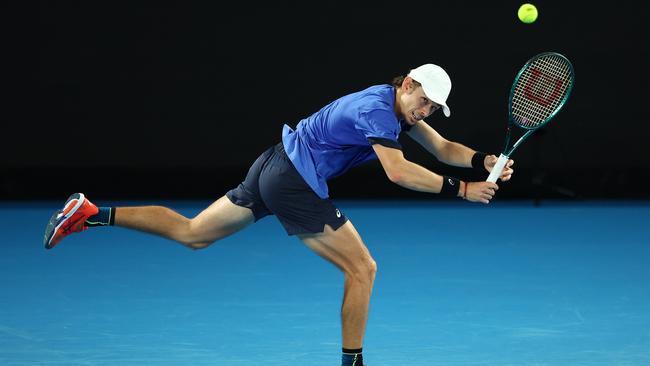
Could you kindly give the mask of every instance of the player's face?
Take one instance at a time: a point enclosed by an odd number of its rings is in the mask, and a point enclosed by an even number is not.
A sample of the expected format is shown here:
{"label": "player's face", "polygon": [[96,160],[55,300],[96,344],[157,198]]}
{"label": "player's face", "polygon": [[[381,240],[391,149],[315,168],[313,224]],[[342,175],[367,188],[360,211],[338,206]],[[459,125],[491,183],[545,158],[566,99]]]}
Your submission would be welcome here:
{"label": "player's face", "polygon": [[407,124],[412,125],[429,116],[438,109],[440,108],[440,105],[427,98],[421,86],[414,87],[413,83],[409,93],[408,90],[404,99],[403,117]]}

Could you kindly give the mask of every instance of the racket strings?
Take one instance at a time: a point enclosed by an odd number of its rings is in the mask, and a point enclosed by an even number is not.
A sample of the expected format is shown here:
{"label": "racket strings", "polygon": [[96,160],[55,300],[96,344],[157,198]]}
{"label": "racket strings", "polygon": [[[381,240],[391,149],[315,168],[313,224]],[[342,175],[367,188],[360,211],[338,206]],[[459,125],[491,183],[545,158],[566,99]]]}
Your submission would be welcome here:
{"label": "racket strings", "polygon": [[560,108],[573,80],[572,69],[567,60],[557,55],[549,55],[533,61],[521,74],[514,89],[511,104],[511,114],[515,123],[525,128],[532,129],[544,123]]}

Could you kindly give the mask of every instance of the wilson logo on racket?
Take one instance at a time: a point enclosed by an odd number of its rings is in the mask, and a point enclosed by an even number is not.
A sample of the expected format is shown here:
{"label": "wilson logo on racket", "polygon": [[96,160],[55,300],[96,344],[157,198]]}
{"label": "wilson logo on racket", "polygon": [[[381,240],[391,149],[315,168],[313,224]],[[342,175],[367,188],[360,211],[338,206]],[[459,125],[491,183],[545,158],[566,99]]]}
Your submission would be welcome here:
{"label": "wilson logo on racket", "polygon": [[[548,106],[559,99],[564,89],[564,83],[562,79],[545,74],[537,68],[530,68],[531,77],[526,82],[524,89],[524,97],[530,100],[532,100],[544,106]],[[537,92],[547,92],[546,88],[550,85],[554,85],[552,93],[547,96],[541,95]],[[542,86],[541,90],[534,90],[535,85],[539,85]],[[544,80],[539,80],[540,78],[544,78]]]}

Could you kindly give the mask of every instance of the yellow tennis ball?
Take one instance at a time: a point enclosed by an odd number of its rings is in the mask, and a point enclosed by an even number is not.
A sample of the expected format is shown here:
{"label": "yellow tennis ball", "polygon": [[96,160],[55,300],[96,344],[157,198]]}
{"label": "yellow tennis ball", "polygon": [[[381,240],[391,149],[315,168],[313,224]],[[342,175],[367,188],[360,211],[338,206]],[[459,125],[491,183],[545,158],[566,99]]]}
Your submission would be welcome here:
{"label": "yellow tennis ball", "polygon": [[538,16],[538,12],[536,7],[532,4],[528,3],[525,3],[520,6],[518,10],[518,18],[524,23],[529,24],[535,22]]}

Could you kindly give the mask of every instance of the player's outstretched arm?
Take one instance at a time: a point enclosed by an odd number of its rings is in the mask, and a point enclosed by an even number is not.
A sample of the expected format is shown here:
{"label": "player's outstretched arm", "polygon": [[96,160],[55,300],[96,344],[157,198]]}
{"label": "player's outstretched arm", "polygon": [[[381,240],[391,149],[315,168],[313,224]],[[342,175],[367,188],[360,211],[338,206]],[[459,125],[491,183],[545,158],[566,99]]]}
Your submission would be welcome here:
{"label": "player's outstretched arm", "polygon": [[[443,191],[444,177],[433,172],[419,165],[405,159],[401,150],[394,148],[385,146],[378,144],[374,144],[373,147],[389,179],[394,183],[411,190],[433,193],[440,193]],[[487,182],[471,182],[467,186],[465,182],[459,181],[454,183],[459,185],[455,187],[457,193],[456,196],[475,202],[489,203],[489,201],[494,195],[498,187],[495,183]]]}
{"label": "player's outstretched arm", "polygon": [[[461,167],[472,167],[490,172],[498,159],[496,155],[488,155],[480,154],[478,157],[484,161],[475,161],[475,157],[476,151],[460,143],[447,140],[424,121],[418,121],[407,134],[421,145],[443,163],[450,165]],[[514,162],[511,158],[507,163],[501,176],[500,180],[504,182],[510,180],[514,172],[513,167]]]}
{"label": "player's outstretched arm", "polygon": [[440,193],[443,185],[443,177],[415,163],[406,160],[401,150],[396,148],[388,147],[378,144],[373,144],[373,147],[388,178],[391,182],[412,190],[431,193]]}
{"label": "player's outstretched arm", "polygon": [[407,134],[443,163],[454,166],[463,167],[471,167],[472,160],[475,150],[456,142],[450,141],[446,139],[442,136],[426,122],[421,120],[416,123],[407,133]]}

